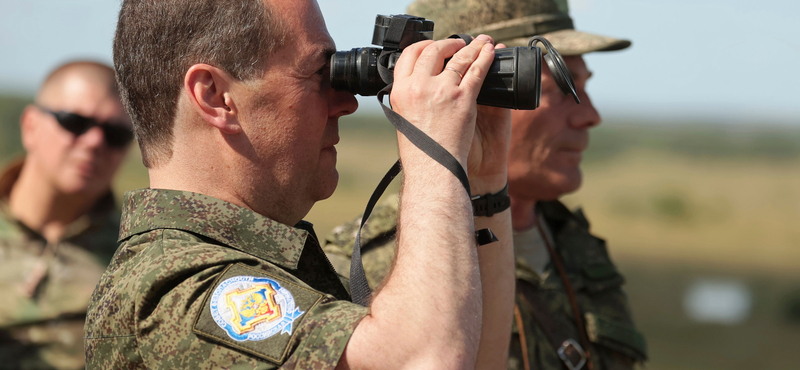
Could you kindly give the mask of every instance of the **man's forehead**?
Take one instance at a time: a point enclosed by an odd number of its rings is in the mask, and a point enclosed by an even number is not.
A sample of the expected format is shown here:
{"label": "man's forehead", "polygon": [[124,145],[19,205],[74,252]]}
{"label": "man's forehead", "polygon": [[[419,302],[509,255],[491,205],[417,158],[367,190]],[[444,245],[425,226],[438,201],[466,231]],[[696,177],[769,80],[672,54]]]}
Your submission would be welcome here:
{"label": "man's forehead", "polygon": [[67,109],[76,106],[93,105],[100,101],[105,100],[111,95],[117,95],[110,91],[109,87],[99,85],[78,77],[66,79],[60,84],[51,86],[42,92],[37,100],[42,104],[48,105],[53,109]]}
{"label": "man's forehead", "polygon": [[281,17],[281,22],[287,26],[290,33],[296,33],[301,32],[305,29],[314,32],[318,32],[322,30],[326,30],[325,22],[320,9],[316,1],[312,0],[267,0],[267,6],[272,8],[276,16]]}
{"label": "man's forehead", "polygon": [[117,92],[115,92],[116,87],[113,74],[108,73],[96,69],[84,68],[72,68],[48,79],[42,86],[38,94],[38,98],[62,99],[67,98],[72,95],[104,95]]}
{"label": "man's forehead", "polygon": [[37,102],[49,109],[74,113],[104,121],[111,121],[128,122],[129,118],[125,112],[117,92],[113,90],[113,85],[99,84],[95,81],[91,81],[78,77],[65,80],[63,83],[44,90],[41,95],[37,98]]}
{"label": "man's forehead", "polygon": [[327,32],[324,28],[322,32],[312,33],[296,34],[292,41],[287,43],[293,53],[296,53],[295,58],[301,63],[317,63],[330,57],[336,50],[334,42]]}
{"label": "man's forehead", "polygon": [[[318,69],[326,62],[335,51],[334,42],[326,42],[305,40],[300,42],[295,41],[287,42],[278,53],[281,56],[273,55],[272,59],[277,64],[269,64],[276,66],[283,64],[303,73],[310,73],[312,69]],[[280,59],[289,64],[277,61]]]}
{"label": "man's forehead", "polygon": [[296,44],[302,46],[310,54],[316,53],[316,49],[323,48],[334,48],[335,46],[327,30],[324,19],[316,1],[312,0],[267,0],[274,9],[288,31],[287,40],[287,44]]}

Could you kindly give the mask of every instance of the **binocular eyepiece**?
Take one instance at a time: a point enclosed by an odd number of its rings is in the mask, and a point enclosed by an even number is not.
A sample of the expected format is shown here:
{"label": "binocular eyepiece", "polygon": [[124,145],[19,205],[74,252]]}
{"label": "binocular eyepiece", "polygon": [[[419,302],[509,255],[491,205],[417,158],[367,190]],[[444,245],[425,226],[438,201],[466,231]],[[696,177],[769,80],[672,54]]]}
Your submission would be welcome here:
{"label": "binocular eyepiece", "polygon": [[[432,39],[434,25],[433,21],[409,15],[393,15],[389,16],[377,15],[372,43],[383,48],[366,47],[353,49],[349,51],[337,51],[331,58],[331,84],[334,89],[364,96],[373,96],[393,81],[393,69],[404,48],[419,41]],[[576,103],[580,103],[574,85],[572,76],[563,58],[553,46],[542,36],[535,36],[530,39],[528,47],[520,47],[496,49],[494,59],[482,86],[477,99],[478,104],[514,109],[529,110],[535,109],[539,106],[541,94],[541,60],[545,60],[557,85],[565,95],[572,95]],[[468,44],[473,38],[467,35],[455,35],[450,36],[464,39]],[[540,42],[548,52],[543,55],[543,50],[535,45]]]}

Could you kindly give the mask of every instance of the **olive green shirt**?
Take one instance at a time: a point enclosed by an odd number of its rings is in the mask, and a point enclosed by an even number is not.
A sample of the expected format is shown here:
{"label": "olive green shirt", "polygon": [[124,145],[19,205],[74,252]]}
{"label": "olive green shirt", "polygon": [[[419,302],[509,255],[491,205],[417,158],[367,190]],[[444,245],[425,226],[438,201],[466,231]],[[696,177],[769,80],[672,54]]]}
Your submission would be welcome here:
{"label": "olive green shirt", "polygon": [[87,369],[189,369],[329,369],[336,366],[355,327],[367,313],[367,309],[349,302],[349,296],[321,249],[310,224],[303,222],[295,227],[285,225],[233,204],[200,194],[170,190],[144,189],[126,193],[120,235],[121,245],[97,287],[90,304],[85,331]]}
{"label": "olive green shirt", "polygon": [[[547,237],[554,242],[554,248],[564,262],[568,277],[576,293],[578,302],[591,343],[590,351],[595,370],[629,369],[646,360],[646,343],[644,337],[636,330],[626,296],[621,288],[624,281],[609,257],[604,241],[590,234],[588,222],[580,211],[570,212],[561,202],[544,202],[536,205],[545,223]],[[566,291],[552,262],[530,266],[529,261],[540,259],[544,246],[515,246],[517,284],[529,284],[547,311],[546,316],[562,334],[580,343],[580,338]],[[362,258],[369,285],[374,288],[380,284],[390,271],[395,252],[395,239],[398,199],[394,196],[376,207],[362,231]],[[511,340],[508,370],[525,369],[526,360],[530,369],[560,370],[566,368],[543,331],[537,324],[531,312],[532,308],[518,291],[516,304],[520,325],[515,322]],[[349,277],[350,263],[354,241],[361,219],[357,219],[336,228],[328,237],[324,249],[337,271],[345,277]],[[528,239],[543,242],[542,238]]]}
{"label": "olive green shirt", "polygon": [[93,291],[115,250],[119,226],[119,217],[112,194],[108,193],[85,215],[67,226],[64,238],[49,244],[42,235],[31,229],[11,215],[7,204],[10,193],[19,176],[23,162],[15,161],[0,174],[0,295],[2,299],[0,306],[0,368],[15,369],[81,369],[85,367],[83,340],[83,329],[87,303]]}

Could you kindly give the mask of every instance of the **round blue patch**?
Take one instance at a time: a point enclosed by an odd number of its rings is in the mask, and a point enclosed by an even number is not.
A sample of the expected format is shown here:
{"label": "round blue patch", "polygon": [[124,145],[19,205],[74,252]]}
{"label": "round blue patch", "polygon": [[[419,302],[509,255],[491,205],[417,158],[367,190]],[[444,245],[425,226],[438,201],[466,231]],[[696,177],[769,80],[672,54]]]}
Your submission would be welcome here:
{"label": "round blue patch", "polygon": [[210,311],[215,322],[235,341],[258,341],[266,339],[278,334],[286,334],[291,335],[294,321],[305,313],[297,308],[291,292],[272,279],[252,276],[238,276],[224,280],[214,291],[210,300]]}

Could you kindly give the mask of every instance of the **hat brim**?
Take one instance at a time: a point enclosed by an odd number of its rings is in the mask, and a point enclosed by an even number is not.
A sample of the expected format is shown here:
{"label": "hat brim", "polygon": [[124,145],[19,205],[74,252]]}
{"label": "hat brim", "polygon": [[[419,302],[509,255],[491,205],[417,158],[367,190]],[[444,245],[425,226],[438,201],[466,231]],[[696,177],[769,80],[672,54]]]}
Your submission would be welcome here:
{"label": "hat brim", "polygon": [[[548,33],[541,35],[547,39],[559,52],[562,56],[572,56],[601,51],[612,51],[621,50],[627,48],[631,45],[631,41],[579,31],[571,29],[566,29]],[[529,41],[530,37],[525,37],[506,40],[496,40],[497,43],[503,43],[508,47],[523,46],[527,46]]]}

